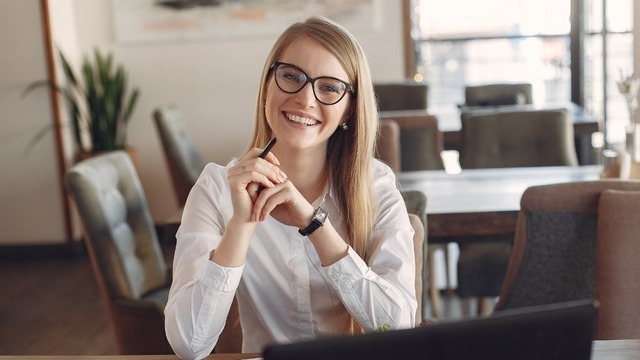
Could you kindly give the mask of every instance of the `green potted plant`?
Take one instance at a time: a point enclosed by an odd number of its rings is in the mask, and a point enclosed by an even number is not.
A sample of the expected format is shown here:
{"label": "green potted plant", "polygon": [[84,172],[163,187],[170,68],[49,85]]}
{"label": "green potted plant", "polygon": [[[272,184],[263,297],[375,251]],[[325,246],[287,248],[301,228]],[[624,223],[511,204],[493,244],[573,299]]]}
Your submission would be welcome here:
{"label": "green potted plant", "polygon": [[44,85],[49,85],[53,87],[61,94],[65,101],[72,133],[79,152],[78,160],[88,157],[95,153],[126,148],[126,138],[127,126],[136,104],[139,96],[139,89],[135,88],[128,92],[128,76],[123,66],[114,64],[112,54],[103,55],[98,49],[94,49],[93,58],[84,57],[79,75],[73,70],[62,51],[58,50],[64,72],[65,82],[63,86],[53,84],[49,81],[39,82],[30,86],[27,91],[37,86]]}

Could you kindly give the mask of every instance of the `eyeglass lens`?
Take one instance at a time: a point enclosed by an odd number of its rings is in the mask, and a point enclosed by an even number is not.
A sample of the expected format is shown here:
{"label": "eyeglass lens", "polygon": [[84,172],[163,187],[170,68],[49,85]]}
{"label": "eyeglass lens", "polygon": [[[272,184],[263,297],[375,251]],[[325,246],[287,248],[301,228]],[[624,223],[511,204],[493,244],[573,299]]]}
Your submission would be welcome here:
{"label": "eyeglass lens", "polygon": [[277,63],[275,71],[275,80],[278,87],[283,91],[287,93],[298,93],[307,83],[312,82],[314,95],[319,102],[328,105],[332,105],[340,101],[344,96],[348,88],[346,83],[338,79],[330,77],[325,77],[311,78],[303,71],[295,66],[289,64]]}

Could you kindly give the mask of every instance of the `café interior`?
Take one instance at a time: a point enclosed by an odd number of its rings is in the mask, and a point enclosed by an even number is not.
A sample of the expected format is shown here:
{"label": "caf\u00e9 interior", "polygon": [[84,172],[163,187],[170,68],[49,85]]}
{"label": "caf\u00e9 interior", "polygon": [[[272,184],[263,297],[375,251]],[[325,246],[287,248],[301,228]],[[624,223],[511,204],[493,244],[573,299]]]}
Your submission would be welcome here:
{"label": "caf\u00e9 interior", "polygon": [[[640,120],[637,114],[640,48],[633,43],[640,33],[633,25],[640,20],[640,8],[631,0],[543,0],[535,2],[406,0],[390,2],[376,0],[332,1],[146,1],[136,5],[124,0],[9,0],[0,20],[5,30],[0,37],[5,49],[16,49],[0,72],[0,116],[9,120],[1,124],[3,140],[1,185],[0,286],[0,359],[44,355],[53,359],[89,357],[121,359],[144,354],[176,359],[166,340],[163,321],[177,231],[188,193],[207,163],[225,164],[245,151],[251,134],[257,86],[263,61],[278,33],[290,23],[311,15],[329,16],[346,27],[360,41],[371,67],[380,123],[375,156],[393,169],[413,226],[416,267],[417,328],[493,318],[502,314],[588,300],[592,309],[587,340],[567,351],[594,359],[640,359],[640,262]],[[90,135],[74,136],[68,100],[59,86],[69,82],[69,73],[102,54],[123,66],[133,110],[125,125],[126,143],[118,150],[84,151]],[[266,354],[242,354],[238,309],[235,303],[211,359],[267,358]],[[110,209],[90,187],[109,186],[102,175],[87,176],[87,168],[96,173],[115,171],[122,182],[113,188],[131,205]],[[125,224],[131,235],[124,238],[112,226]],[[158,279],[152,287],[144,280],[150,277]]]}

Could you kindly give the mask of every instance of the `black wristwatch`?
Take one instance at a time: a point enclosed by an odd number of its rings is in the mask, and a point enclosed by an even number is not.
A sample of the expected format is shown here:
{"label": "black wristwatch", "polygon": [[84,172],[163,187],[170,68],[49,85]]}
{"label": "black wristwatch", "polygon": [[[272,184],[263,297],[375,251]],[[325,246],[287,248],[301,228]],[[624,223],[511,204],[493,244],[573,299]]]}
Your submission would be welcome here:
{"label": "black wristwatch", "polygon": [[313,217],[311,223],[307,227],[303,229],[299,229],[299,233],[303,236],[308,236],[324,224],[328,216],[327,212],[321,207],[317,207],[313,213]]}

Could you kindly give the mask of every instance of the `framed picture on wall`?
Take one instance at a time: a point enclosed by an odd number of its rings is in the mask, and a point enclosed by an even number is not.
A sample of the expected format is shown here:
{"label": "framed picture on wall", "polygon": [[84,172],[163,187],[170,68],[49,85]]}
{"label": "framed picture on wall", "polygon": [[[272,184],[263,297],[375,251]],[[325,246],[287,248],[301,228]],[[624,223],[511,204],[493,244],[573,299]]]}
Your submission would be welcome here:
{"label": "framed picture on wall", "polygon": [[194,0],[112,0],[115,37],[117,42],[124,44],[174,42],[179,41],[203,41],[219,39],[269,37],[276,36],[292,23],[313,15],[322,15],[332,19],[351,30],[374,30],[377,26],[379,16],[376,5],[380,0]]}

